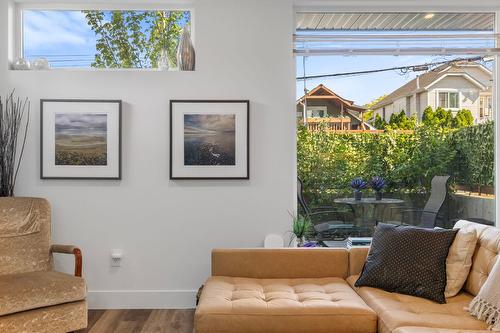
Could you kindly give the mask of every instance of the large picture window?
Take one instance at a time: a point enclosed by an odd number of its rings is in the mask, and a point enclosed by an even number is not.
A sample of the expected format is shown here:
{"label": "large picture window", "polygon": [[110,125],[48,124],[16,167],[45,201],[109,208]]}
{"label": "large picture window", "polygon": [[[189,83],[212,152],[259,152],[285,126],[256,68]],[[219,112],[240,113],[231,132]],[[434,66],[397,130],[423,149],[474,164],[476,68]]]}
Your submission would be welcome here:
{"label": "large picture window", "polygon": [[312,222],[312,239],[325,246],[345,246],[351,241],[364,241],[360,237],[370,237],[377,223],[382,222],[432,228],[436,227],[451,228],[461,219],[495,226],[495,78],[495,55],[500,52],[495,46],[499,42],[494,34],[494,15],[490,13],[438,13],[431,15],[419,13],[338,13],[303,12],[297,14],[297,31],[295,37],[295,53],[297,57],[297,102],[295,112],[321,106],[326,108],[327,116],[319,122],[309,113],[299,119],[297,134],[297,173],[299,178],[298,211]]}

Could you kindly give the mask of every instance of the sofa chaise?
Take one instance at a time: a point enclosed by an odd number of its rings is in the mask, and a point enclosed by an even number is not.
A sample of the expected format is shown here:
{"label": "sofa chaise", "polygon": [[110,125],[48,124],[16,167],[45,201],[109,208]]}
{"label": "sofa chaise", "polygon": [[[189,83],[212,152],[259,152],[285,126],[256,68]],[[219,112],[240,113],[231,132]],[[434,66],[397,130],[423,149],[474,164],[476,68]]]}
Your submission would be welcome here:
{"label": "sofa chaise", "polygon": [[455,228],[469,228],[476,231],[479,239],[474,253],[472,266],[462,291],[457,295],[448,299],[445,305],[417,297],[387,292],[380,289],[368,287],[355,288],[354,283],[362,270],[369,248],[335,249],[215,249],[212,253],[212,275],[205,283],[195,315],[195,332],[200,333],[243,333],[306,332],[367,333],[375,332],[386,333],[462,333],[487,332],[487,324],[472,317],[465,309],[484,283],[500,251],[500,229],[460,220]]}

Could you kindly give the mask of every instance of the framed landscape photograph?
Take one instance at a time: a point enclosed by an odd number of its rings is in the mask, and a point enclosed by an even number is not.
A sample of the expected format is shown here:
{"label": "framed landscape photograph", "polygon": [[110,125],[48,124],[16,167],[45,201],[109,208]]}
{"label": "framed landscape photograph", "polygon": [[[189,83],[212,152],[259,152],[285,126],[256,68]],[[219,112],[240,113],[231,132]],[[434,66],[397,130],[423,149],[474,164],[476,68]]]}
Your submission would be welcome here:
{"label": "framed landscape photograph", "polygon": [[75,100],[45,99],[40,101],[41,119],[40,125],[41,141],[40,175],[42,179],[106,179],[117,180],[121,179],[121,100]]}
{"label": "framed landscape photograph", "polygon": [[170,179],[249,179],[249,100],[170,100]]}

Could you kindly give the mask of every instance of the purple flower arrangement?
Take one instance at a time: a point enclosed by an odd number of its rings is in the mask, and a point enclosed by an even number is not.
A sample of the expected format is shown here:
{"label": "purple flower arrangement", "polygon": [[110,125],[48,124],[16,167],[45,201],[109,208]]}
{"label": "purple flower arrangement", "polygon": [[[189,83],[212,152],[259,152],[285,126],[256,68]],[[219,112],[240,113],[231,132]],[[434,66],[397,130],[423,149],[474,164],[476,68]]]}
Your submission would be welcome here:
{"label": "purple flower arrangement", "polygon": [[352,189],[356,192],[360,192],[361,190],[366,189],[368,185],[366,181],[364,181],[361,177],[357,177],[352,180],[350,185]]}
{"label": "purple flower arrangement", "polygon": [[356,200],[361,200],[362,194],[361,190],[368,188],[368,186],[372,188],[375,192],[377,200],[381,200],[382,196],[381,190],[387,185],[385,181],[382,177],[376,176],[371,179],[369,184],[360,177],[355,178],[351,181],[350,186],[354,191],[354,195]]}
{"label": "purple flower arrangement", "polygon": [[352,180],[350,185],[353,190],[354,190],[354,194],[355,200],[361,200],[362,196],[362,190],[367,188],[368,185],[366,181],[365,181],[360,177],[358,177]]}
{"label": "purple flower arrangement", "polygon": [[379,192],[384,188],[386,184],[384,179],[382,177],[376,176],[372,178],[372,179],[370,182],[370,186],[374,191]]}

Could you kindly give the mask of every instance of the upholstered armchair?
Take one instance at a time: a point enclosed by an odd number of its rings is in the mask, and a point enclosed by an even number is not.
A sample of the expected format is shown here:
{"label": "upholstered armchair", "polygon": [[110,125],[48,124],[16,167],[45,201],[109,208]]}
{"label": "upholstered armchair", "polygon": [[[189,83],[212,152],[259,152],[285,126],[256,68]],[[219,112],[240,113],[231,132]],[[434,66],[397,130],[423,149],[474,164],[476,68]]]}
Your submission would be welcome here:
{"label": "upholstered armchair", "polygon": [[[45,199],[35,198],[0,198],[0,333],[20,333],[69,332],[85,328],[87,324],[86,284],[82,276],[82,259],[81,250],[71,245],[51,245],[51,218],[50,205]],[[64,253],[74,255],[75,259],[75,276],[53,271],[53,253]]]}

